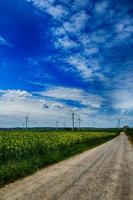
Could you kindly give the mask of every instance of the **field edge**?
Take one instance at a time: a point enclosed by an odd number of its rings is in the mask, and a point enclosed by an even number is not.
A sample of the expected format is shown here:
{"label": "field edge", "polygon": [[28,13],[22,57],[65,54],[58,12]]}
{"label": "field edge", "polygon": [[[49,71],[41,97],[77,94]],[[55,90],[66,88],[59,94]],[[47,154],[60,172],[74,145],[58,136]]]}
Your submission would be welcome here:
{"label": "field edge", "polygon": [[112,139],[118,135],[117,133],[113,135],[109,135],[105,137],[97,138],[97,140],[95,140],[95,138],[90,141],[81,143],[77,143],[70,146],[67,149],[63,148],[62,147],[62,151],[56,150],[52,152],[48,153],[44,158],[44,155],[41,155],[37,157],[36,156],[29,159],[22,160],[18,162],[14,161],[12,161],[8,163],[2,165],[0,169],[0,178],[1,176],[0,184],[0,188],[6,185],[19,179],[23,178],[36,172],[40,169],[45,168],[45,167],[58,162],[69,158],[73,156],[88,150],[100,145]]}

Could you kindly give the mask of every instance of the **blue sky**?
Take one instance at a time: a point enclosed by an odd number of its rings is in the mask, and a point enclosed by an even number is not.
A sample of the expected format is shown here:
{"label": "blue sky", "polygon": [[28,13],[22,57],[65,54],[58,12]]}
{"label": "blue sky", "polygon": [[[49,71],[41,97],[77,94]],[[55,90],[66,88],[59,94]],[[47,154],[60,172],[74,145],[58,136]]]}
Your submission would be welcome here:
{"label": "blue sky", "polygon": [[55,126],[55,121],[59,121],[59,125],[71,126],[71,113],[74,111],[77,116],[75,121],[76,125],[79,114],[82,121],[82,126],[91,126],[95,123],[97,127],[115,127],[117,119],[121,118],[122,125],[126,124],[132,126],[133,116],[132,118],[133,110],[133,0],[42,0],[1,0],[0,3],[0,126],[4,127],[17,126],[22,126],[25,117],[28,112],[31,126]]}

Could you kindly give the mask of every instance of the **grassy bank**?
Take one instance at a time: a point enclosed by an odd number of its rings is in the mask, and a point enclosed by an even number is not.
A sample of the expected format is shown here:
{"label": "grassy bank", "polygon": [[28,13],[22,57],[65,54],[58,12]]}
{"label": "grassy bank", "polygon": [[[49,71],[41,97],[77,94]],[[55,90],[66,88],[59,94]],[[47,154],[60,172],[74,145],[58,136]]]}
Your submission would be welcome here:
{"label": "grassy bank", "polygon": [[124,131],[128,136],[130,140],[132,143],[133,145],[133,128],[126,127]]}
{"label": "grassy bank", "polygon": [[0,186],[13,181],[17,179],[33,173],[39,169],[50,164],[52,164],[67,158],[71,156],[101,144],[115,137],[118,133],[106,132],[78,132],[67,132],[63,131],[55,132],[57,131],[44,133],[43,132],[21,131],[0,131]]}

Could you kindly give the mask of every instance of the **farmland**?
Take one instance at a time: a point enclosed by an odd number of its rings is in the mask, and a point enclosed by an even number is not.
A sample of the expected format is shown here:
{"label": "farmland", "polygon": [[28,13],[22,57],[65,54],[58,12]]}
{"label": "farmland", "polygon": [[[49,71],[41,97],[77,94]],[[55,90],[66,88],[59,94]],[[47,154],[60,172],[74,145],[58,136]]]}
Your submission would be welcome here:
{"label": "farmland", "polygon": [[17,131],[8,131],[2,130],[4,131],[0,131],[0,184],[1,186],[7,183],[15,180],[19,178],[27,175],[33,173],[39,169],[50,164],[60,161],[66,158],[96,146],[105,142],[115,137],[119,133],[107,132],[103,132],[73,131],[75,132],[69,131],[53,131],[49,132],[29,131],[30,130],[24,131],[21,130]]}

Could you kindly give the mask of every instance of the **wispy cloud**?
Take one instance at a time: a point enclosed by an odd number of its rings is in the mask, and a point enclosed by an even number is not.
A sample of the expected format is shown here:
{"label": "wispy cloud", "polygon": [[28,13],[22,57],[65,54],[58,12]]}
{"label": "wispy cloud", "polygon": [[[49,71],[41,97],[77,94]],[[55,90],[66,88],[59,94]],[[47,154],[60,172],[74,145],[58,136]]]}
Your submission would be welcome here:
{"label": "wispy cloud", "polygon": [[5,38],[0,35],[0,45],[5,46],[12,47],[12,46]]}
{"label": "wispy cloud", "polygon": [[2,96],[2,97],[10,100],[13,99],[23,98],[33,96],[31,94],[26,91],[22,91],[18,89],[19,90],[0,90],[0,96]]}
{"label": "wispy cloud", "polygon": [[133,86],[132,88],[133,83],[133,79],[132,74],[126,72],[127,70],[126,68],[125,70],[125,74],[124,74],[121,72],[117,78],[115,76],[112,80],[113,86],[111,89],[111,93],[109,95],[112,100],[112,105],[115,109],[123,111],[124,110],[128,112],[132,112],[133,110]]}
{"label": "wispy cloud", "polygon": [[127,111],[126,110],[131,112],[132,110],[133,112],[133,93],[130,91],[124,89],[122,90],[115,90],[112,95],[113,99],[113,104],[114,108],[121,110],[121,111],[123,110]]}
{"label": "wispy cloud", "polygon": [[91,94],[87,92],[82,89],[75,88],[61,87],[51,87],[45,91],[39,92],[38,94],[45,97],[55,98],[59,100],[67,100],[76,101],[80,103],[82,105],[98,108],[99,108],[104,100],[102,97],[94,94]]}
{"label": "wispy cloud", "polygon": [[[123,5],[116,4],[114,9],[114,5],[112,2],[108,2],[107,0],[92,2],[88,0],[82,1],[78,0],[71,2],[71,7],[65,6],[70,2],[64,1],[59,1],[50,0],[46,1],[42,0],[27,0],[32,2],[37,8],[41,9],[48,14],[53,17],[55,24],[51,29],[52,37],[53,37],[52,41],[55,47],[63,52],[64,50],[64,55],[62,61],[62,63],[64,59],[65,65],[64,70],[74,69],[78,76],[81,76],[83,80],[91,80],[94,78],[102,81],[106,79],[104,71],[99,72],[99,68],[109,67],[105,55],[107,51],[111,51],[111,48],[116,48],[114,47],[123,44],[127,39],[131,39],[131,35],[133,31],[131,19],[128,15],[128,9],[124,7],[124,3]],[[102,76],[105,78],[99,78]],[[68,59],[68,54],[70,55]],[[98,76],[99,73],[101,76]],[[102,25],[105,24],[105,26]]]}
{"label": "wispy cloud", "polygon": [[[48,120],[54,122],[61,114],[70,118],[71,112],[70,110],[73,109],[81,113],[85,119],[86,124],[94,118],[100,122],[104,121],[104,124],[112,124],[113,119],[123,114],[127,117],[133,113],[132,96],[133,91],[132,87],[133,83],[132,75],[133,71],[133,47],[133,37],[132,2],[127,0],[118,1],[98,0],[96,1],[84,0],[26,0],[30,3],[22,6],[22,10],[26,8],[31,12],[21,16],[16,15],[17,19],[23,22],[22,27],[22,31],[18,32],[19,37],[12,37],[12,30],[0,36],[0,44],[3,55],[1,63],[6,63],[6,65],[1,64],[1,84],[4,89],[7,84],[12,88],[17,87],[22,89],[27,87],[27,91],[19,90],[0,90],[0,118],[6,114],[9,121],[9,116],[15,116],[21,114],[21,118],[26,112],[30,112],[36,122],[40,120],[42,124],[46,120],[49,124]],[[11,46],[7,38],[12,38],[16,47],[11,52],[7,47]],[[11,26],[14,25],[14,30],[18,30],[18,25],[14,19],[11,19]],[[7,83],[5,84],[3,80],[3,73],[6,77]],[[31,30],[36,30],[31,38]],[[7,72],[11,73],[9,78],[7,78]],[[29,14],[29,20],[24,19]],[[29,44],[35,44],[33,48],[29,48],[33,46]],[[17,75],[17,79],[13,78]],[[36,116],[40,116],[38,120]],[[20,84],[20,79],[23,80]]]}
{"label": "wispy cloud", "polygon": [[[56,48],[61,49],[66,51],[70,51],[71,49],[75,49],[75,50],[80,48],[81,44],[79,37],[82,33],[80,32],[84,31],[90,17],[87,13],[85,9],[81,10],[81,6],[83,9],[87,2],[86,0],[84,3],[79,2],[81,1],[77,1],[73,4],[72,9],[76,11],[75,13],[69,9],[68,8],[66,12],[66,7],[63,6],[65,5],[60,3],[62,2],[57,3],[55,7],[54,2],[55,1],[48,1],[45,5],[44,1],[33,0],[34,5],[41,9],[42,9],[53,17],[56,21],[61,21],[61,25],[52,28],[53,40],[55,47]],[[75,68],[75,72],[79,73],[83,79],[88,79],[91,77],[92,73],[92,69],[90,69],[87,65],[85,61],[85,58],[80,56],[76,59],[77,55],[76,53],[75,55],[65,59],[65,63],[68,63],[71,69],[71,67]],[[53,11],[58,7],[63,11],[58,13],[66,13],[57,16],[59,17],[53,16],[57,13]],[[96,53],[96,49],[90,49],[91,53],[95,51]],[[50,13],[49,10],[54,10]],[[66,15],[70,16],[66,18],[65,17]]]}
{"label": "wispy cloud", "polygon": [[108,8],[109,6],[109,2],[107,1],[99,1],[97,2],[96,3],[94,8],[94,12],[96,12],[98,14],[104,14]]}
{"label": "wispy cloud", "polygon": [[82,10],[80,11],[75,14],[71,15],[71,18],[67,21],[64,22],[63,25],[65,29],[68,33],[74,33],[74,34],[78,33],[83,30],[85,29],[83,28],[85,28],[89,18],[89,16],[86,12],[85,10]]}
{"label": "wispy cloud", "polygon": [[29,2],[33,2],[34,5],[37,6],[37,7],[45,12],[46,12],[50,15],[55,19],[60,20],[68,15],[67,9],[60,4],[56,5],[54,4],[55,2],[55,0],[50,0],[46,1],[42,0],[26,0]]}
{"label": "wispy cloud", "polygon": [[87,59],[86,59],[78,54],[77,55],[71,56],[67,58],[66,57],[66,62],[73,67],[73,69],[77,71],[81,74],[84,79],[90,79],[88,78],[92,77],[93,70],[90,68],[89,68]]}
{"label": "wispy cloud", "polygon": [[58,38],[55,42],[55,47],[57,48],[61,48],[66,49],[69,50],[67,49],[77,48],[79,46],[78,43],[77,43],[69,38],[68,36],[64,36],[60,38]]}

